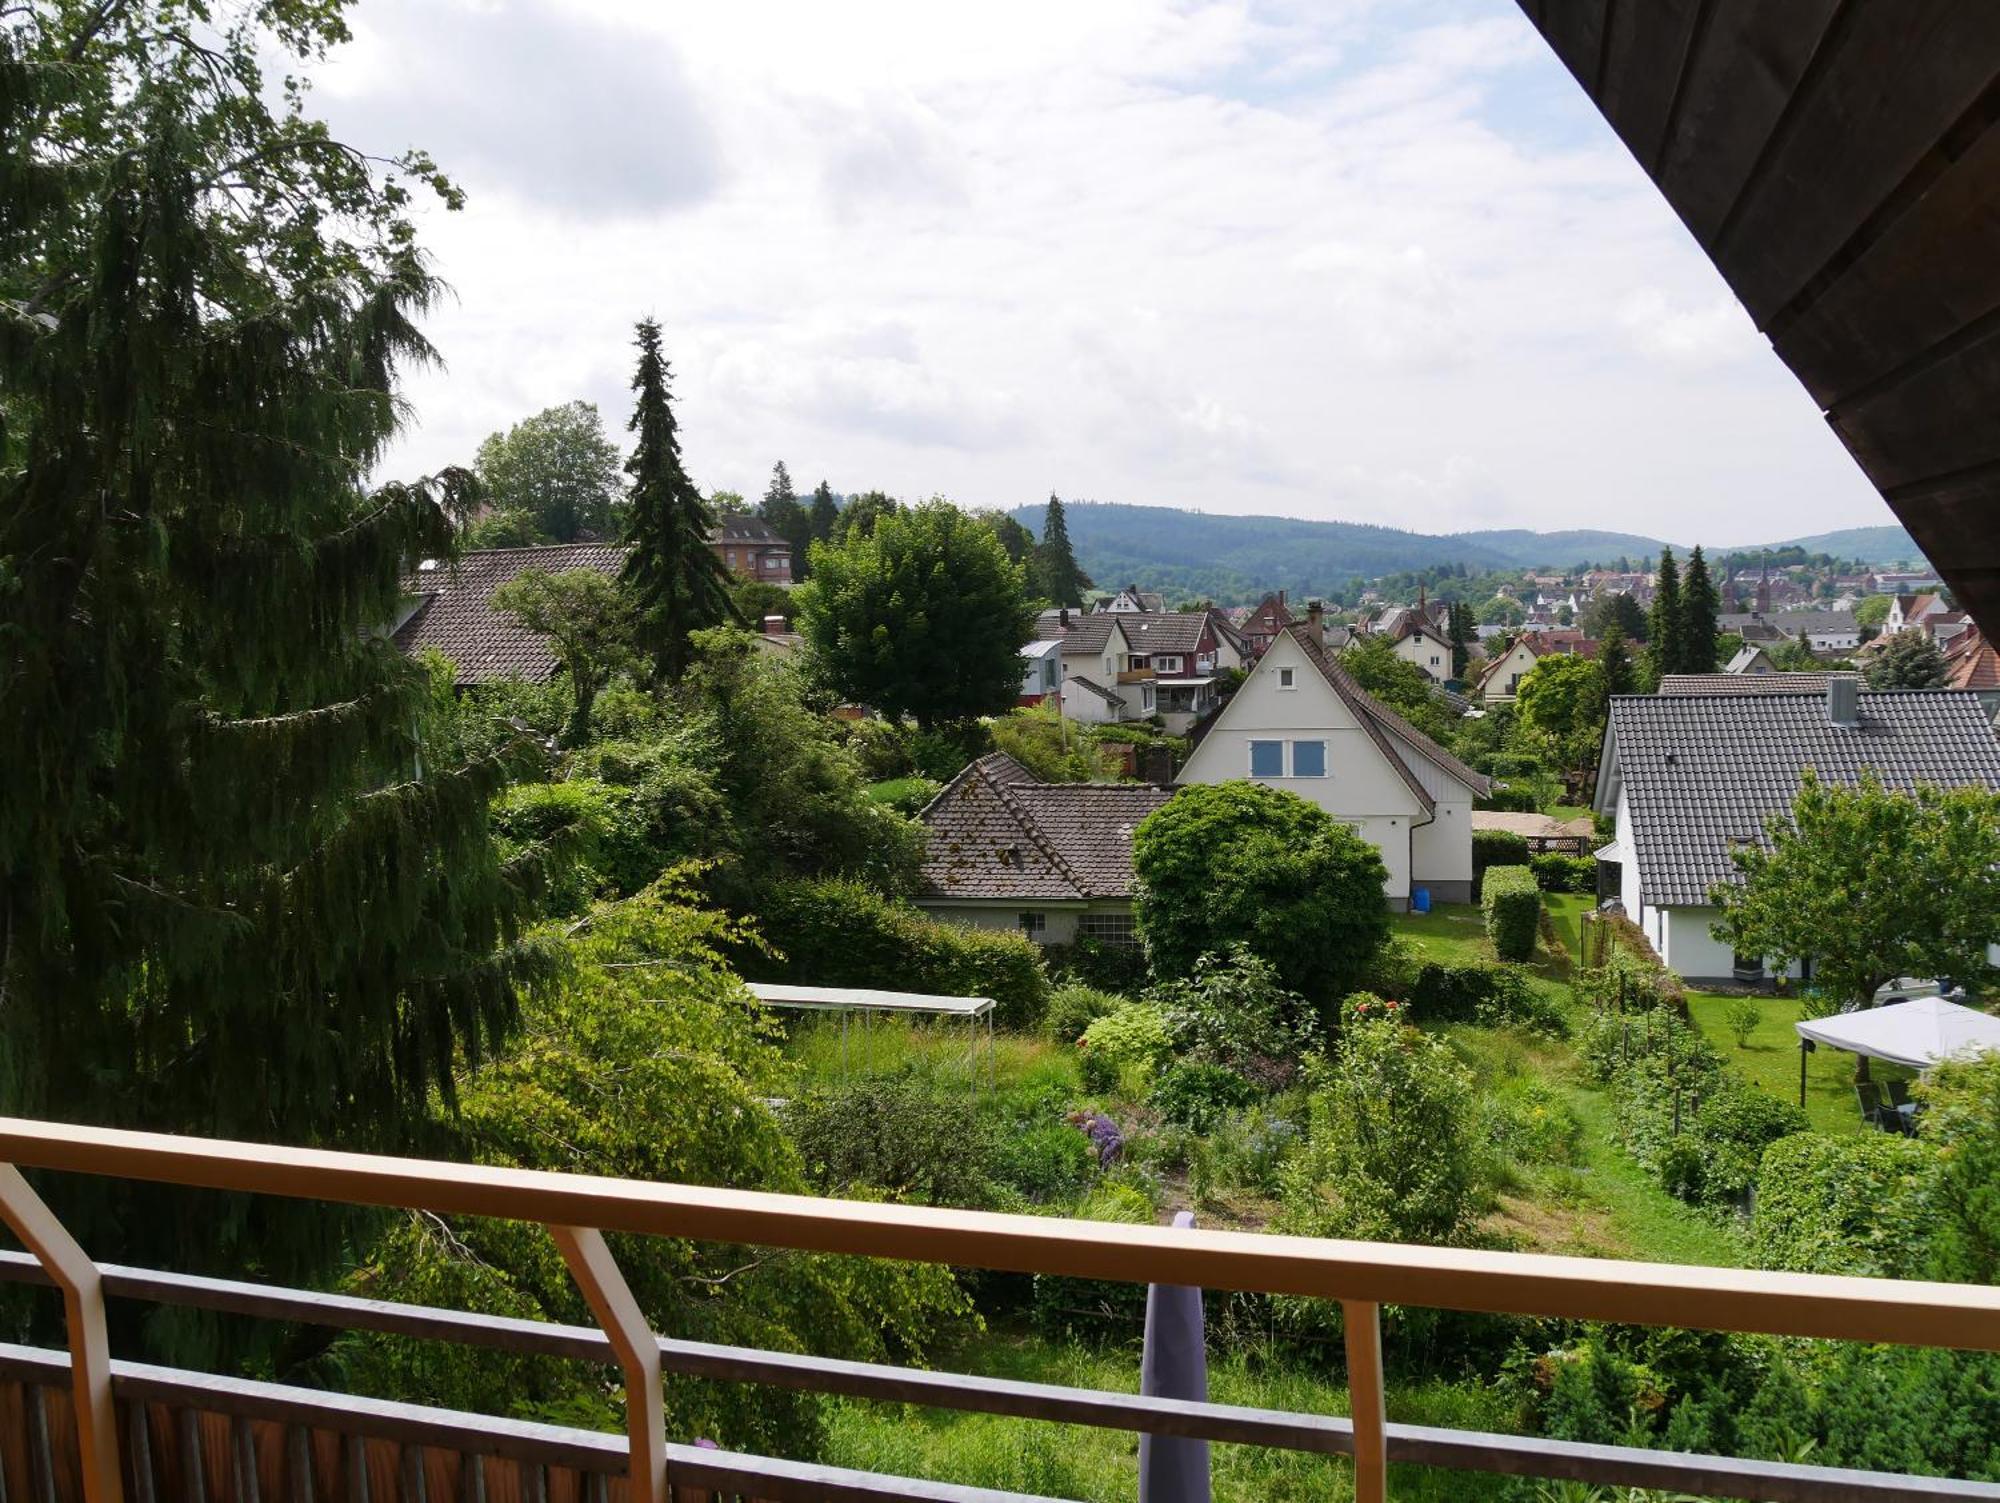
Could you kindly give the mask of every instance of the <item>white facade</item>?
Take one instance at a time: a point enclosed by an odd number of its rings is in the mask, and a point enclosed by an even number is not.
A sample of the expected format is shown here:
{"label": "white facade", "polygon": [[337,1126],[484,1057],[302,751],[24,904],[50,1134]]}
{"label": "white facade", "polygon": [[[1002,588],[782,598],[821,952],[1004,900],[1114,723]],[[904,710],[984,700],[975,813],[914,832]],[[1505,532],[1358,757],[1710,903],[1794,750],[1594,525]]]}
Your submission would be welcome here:
{"label": "white facade", "polygon": [[1243,778],[1300,794],[1361,834],[1379,849],[1388,873],[1384,891],[1395,905],[1407,904],[1413,886],[1427,887],[1442,901],[1467,901],[1472,897],[1471,790],[1425,758],[1411,751],[1403,760],[1436,804],[1429,812],[1374,737],[1290,634],[1280,634],[1194,751],[1175,781],[1182,783],[1216,783]]}
{"label": "white facade", "polygon": [[1517,640],[1512,647],[1491,665],[1480,685],[1480,696],[1486,702],[1511,702],[1516,696],[1520,683],[1540,660],[1524,640]]}
{"label": "white facade", "polygon": [[[1644,902],[1628,798],[1621,788],[1616,809],[1616,845],[1620,867],[1620,899],[1627,917],[1638,925],[1667,967],[1688,980],[1732,981],[1735,974],[1735,955],[1728,945],[1714,938],[1709,929],[1718,919],[1718,910],[1708,905],[1657,907]],[[1797,978],[1802,972],[1795,963],[1786,974]],[[1768,974],[1778,974],[1766,962]]]}
{"label": "white facade", "polygon": [[1449,645],[1436,633],[1426,628],[1415,628],[1394,644],[1394,650],[1398,656],[1418,667],[1432,682],[1443,683],[1451,677],[1452,654]]}

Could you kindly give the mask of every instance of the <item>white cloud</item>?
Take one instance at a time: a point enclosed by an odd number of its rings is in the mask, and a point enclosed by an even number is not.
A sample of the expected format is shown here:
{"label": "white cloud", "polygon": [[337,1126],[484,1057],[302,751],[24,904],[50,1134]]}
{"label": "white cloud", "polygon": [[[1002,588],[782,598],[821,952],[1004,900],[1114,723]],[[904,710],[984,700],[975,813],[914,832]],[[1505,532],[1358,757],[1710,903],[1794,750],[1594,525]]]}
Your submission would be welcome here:
{"label": "white cloud", "polygon": [[756,490],[776,458],[835,485],[998,505],[1064,494],[1426,527],[1618,525],[1655,533],[1737,535],[1756,509],[1774,536],[1887,514],[1653,190],[1508,1],[1025,0],[1007,8],[921,4],[658,6],[631,0],[369,0],[323,94],[339,128],[375,147],[425,144],[473,190],[466,214],[428,216],[425,238],[458,298],[431,326],[450,368],[410,383],[423,423],[404,440],[395,467],[420,470],[468,456],[483,433],[580,395],[623,424],[631,321],[650,312],[666,325],[687,456],[702,483]]}

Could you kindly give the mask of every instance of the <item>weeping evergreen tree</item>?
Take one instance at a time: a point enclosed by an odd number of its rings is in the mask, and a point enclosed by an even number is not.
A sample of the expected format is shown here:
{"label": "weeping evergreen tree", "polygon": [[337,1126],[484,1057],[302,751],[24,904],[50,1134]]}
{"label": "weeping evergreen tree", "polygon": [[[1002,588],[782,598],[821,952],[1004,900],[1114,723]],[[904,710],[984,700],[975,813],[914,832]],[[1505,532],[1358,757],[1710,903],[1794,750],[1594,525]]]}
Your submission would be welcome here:
{"label": "weeping evergreen tree", "polygon": [[730,577],[724,564],[707,542],[715,519],[682,465],[670,393],[671,371],[661,352],[660,325],[649,317],[635,326],[639,359],[631,385],[638,397],[629,426],[638,442],[626,469],[632,478],[630,501],[630,549],[622,576],[635,597],[637,644],[650,656],[657,677],[678,683],[691,659],[690,633],[731,620]]}
{"label": "weeping evergreen tree", "polygon": [[[487,832],[487,801],[511,774],[506,758],[444,768],[420,753],[425,681],[385,640],[406,561],[448,553],[466,476],[366,488],[398,420],[397,368],[432,353],[412,321],[435,296],[406,215],[414,187],[457,195],[420,154],[378,165],[339,145],[303,113],[299,85],[268,105],[257,60],[283,51],[309,60],[345,34],[336,4],[267,0],[232,31],[200,34],[200,7],[29,0],[0,31],[0,551],[0,1109],[13,1113],[290,1143],[401,1150],[419,1142],[459,1063],[477,1058],[514,1019],[518,990],[553,964],[524,934],[544,866],[535,853],[503,862]],[[331,1213],[301,1202],[227,1200],[77,1178],[50,1183],[60,1212],[95,1256],[308,1280],[327,1267],[344,1229]]]}

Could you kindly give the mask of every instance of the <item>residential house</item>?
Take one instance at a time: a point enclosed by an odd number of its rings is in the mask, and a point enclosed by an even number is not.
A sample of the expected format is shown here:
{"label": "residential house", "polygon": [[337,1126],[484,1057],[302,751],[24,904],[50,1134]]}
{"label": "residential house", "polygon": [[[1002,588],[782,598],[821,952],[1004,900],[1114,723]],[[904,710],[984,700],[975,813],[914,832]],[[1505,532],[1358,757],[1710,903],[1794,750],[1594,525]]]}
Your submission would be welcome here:
{"label": "residential house", "polygon": [[1287,608],[1286,592],[1282,589],[1266,595],[1237,626],[1249,649],[1251,661],[1260,656],[1270,645],[1295,620]]}
{"label": "residential house", "polygon": [[1935,591],[1940,583],[1940,577],[1936,570],[1924,569],[1920,570],[1879,571],[1872,576],[1872,589],[1874,593],[1893,594],[1904,594],[1915,592]]}
{"label": "residential house", "polygon": [[510,678],[546,683],[557,672],[558,658],[549,640],[492,606],[492,596],[502,585],[533,569],[553,575],[586,568],[614,578],[621,572],[628,549],[623,545],[577,543],[465,552],[455,563],[426,561],[401,577],[403,604],[389,634],[395,646],[409,656],[433,650],[453,662],[458,688]]}
{"label": "residential house", "polygon": [[719,517],[708,537],[708,544],[731,572],[743,578],[786,586],[793,582],[791,544],[760,518],[752,514],[727,514]]}
{"label": "residential house", "polygon": [[1949,609],[1931,614],[1921,623],[1922,627],[1939,647],[1948,652],[1965,633],[1977,629],[1967,612]]}
{"label": "residential house", "polygon": [[1019,652],[1023,662],[1023,678],[1018,701],[1022,707],[1036,707],[1060,696],[1062,676],[1061,640],[1055,639],[1038,639],[1025,644]]}
{"label": "residential house", "polygon": [[1742,677],[1712,676],[1738,686],[1734,692],[1621,696],[1613,699],[1601,755],[1595,812],[1616,818],[1616,838],[1599,856],[1616,864],[1619,899],[1669,966],[1691,980],[1718,980],[1762,974],[1762,957],[1737,957],[1709,932],[1716,915],[1710,889],[1739,880],[1729,852],[1743,841],[1762,841],[1766,819],[1790,810],[1807,767],[1829,782],[1852,786],[1869,769],[1889,788],[1980,786],[2000,790],[2000,741],[1977,694],[1944,692],[1865,693],[1853,675],[1829,675],[1823,693],[1747,693]]}
{"label": "residential house", "polygon": [[1540,660],[1530,634],[1524,633],[1516,638],[1508,649],[1492,658],[1478,680],[1474,691],[1477,698],[1486,703],[1505,703],[1514,700],[1520,683]]}
{"label": "residential house", "polygon": [[1949,608],[1939,593],[1903,593],[1895,596],[1884,624],[1884,635],[1891,635],[1911,627],[1921,627],[1928,618],[1946,612]]}
{"label": "residential house", "polygon": [[933,915],[980,928],[1020,931],[1039,944],[1070,944],[1081,938],[1125,946],[1134,943],[1132,834],[1139,823],[1173,797],[1174,789],[1152,784],[1043,784],[1014,759],[998,752],[978,759],[958,774],[921,813],[929,837],[915,902]]}
{"label": "residential house", "polygon": [[[1062,630],[1059,688],[1062,713],[1076,720],[1098,723],[1145,719],[1157,712],[1156,688],[1150,672],[1133,668],[1133,649],[1123,630],[1121,616],[1105,611],[1081,616],[1069,614],[1067,628]],[[1038,634],[1048,629],[1038,622]]]}
{"label": "residential house", "polygon": [[1728,674],[1744,676],[1761,676],[1775,674],[1778,669],[1763,645],[1750,643],[1746,641],[1733,656],[1723,671]]}
{"label": "residential house", "polygon": [[1372,633],[1387,637],[1398,657],[1418,668],[1432,684],[1442,684],[1452,678],[1452,651],[1445,629],[1436,618],[1437,613],[1422,604],[1416,607],[1392,607],[1378,618]]}
{"label": "residential house", "polygon": [[2000,716],[2000,653],[1974,625],[1956,637],[1946,655],[1947,688],[1976,693],[1990,716]]}
{"label": "residential house", "polygon": [[1164,597],[1159,593],[1139,590],[1136,585],[1128,585],[1106,602],[1100,605],[1097,609],[1120,614],[1159,614],[1165,611]]}
{"label": "residential house", "polygon": [[1170,733],[1183,735],[1215,709],[1218,702],[1218,674],[1225,668],[1241,668],[1243,659],[1233,633],[1226,633],[1218,614],[1207,610],[1164,613],[1122,613],[1117,624],[1131,648],[1131,671],[1153,675],[1156,710]]}
{"label": "residential house", "polygon": [[1802,643],[1814,652],[1836,654],[1851,652],[1861,645],[1862,631],[1852,611],[1794,609],[1769,612],[1725,613],[1718,616],[1719,632],[1741,637],[1746,644],[1755,643],[1769,645],[1788,640]]}
{"label": "residential house", "polygon": [[1207,726],[1178,776],[1180,784],[1217,783],[1243,777],[1307,797],[1371,841],[1381,853],[1387,870],[1385,893],[1393,907],[1405,908],[1414,888],[1424,888],[1438,901],[1469,901],[1473,896],[1470,816],[1474,799],[1490,792],[1490,782],[1364,692],[1332,655],[1311,622],[1287,627],[1274,639],[1236,694]]}

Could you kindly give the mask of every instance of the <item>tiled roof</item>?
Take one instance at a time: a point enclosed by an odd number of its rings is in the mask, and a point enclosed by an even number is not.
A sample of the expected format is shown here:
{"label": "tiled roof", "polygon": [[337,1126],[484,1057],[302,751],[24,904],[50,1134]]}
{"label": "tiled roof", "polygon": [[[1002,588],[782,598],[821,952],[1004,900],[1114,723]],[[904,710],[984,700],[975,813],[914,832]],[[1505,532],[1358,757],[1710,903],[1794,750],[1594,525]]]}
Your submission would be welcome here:
{"label": "tiled roof", "polygon": [[753,514],[736,513],[720,516],[708,537],[710,544],[726,543],[773,547],[790,547],[789,542],[761,518]]}
{"label": "tiled roof", "polygon": [[1491,791],[1490,779],[1476,772],[1386,706],[1367,694],[1337,660],[1312,640],[1308,626],[1296,624],[1286,630],[1376,742],[1428,813],[1435,802],[1390,744],[1394,741],[1423,757],[1483,797]]}
{"label": "tiled roof", "polygon": [[1240,627],[1247,635],[1270,635],[1293,623],[1293,618],[1284,599],[1276,591],[1267,594],[1261,602],[1246,615],[1240,623]]}
{"label": "tiled roof", "polygon": [[1853,611],[1801,609],[1765,612],[1725,613],[1717,617],[1718,629],[1724,633],[1741,635],[1751,641],[1757,628],[1768,628],[1781,636],[1795,638],[1809,632],[1845,632],[1858,630]]}
{"label": "tiled roof", "polygon": [[1947,653],[1948,687],[1963,690],[1987,690],[2000,689],[2000,654],[1974,626],[1962,634]]}
{"label": "tiled roof", "polygon": [[1064,653],[1093,654],[1101,653],[1112,630],[1121,628],[1123,622],[1133,618],[1104,612],[1081,616],[1072,613],[1072,627],[1064,639]]}
{"label": "tiled roof", "polygon": [[1799,672],[1686,674],[1662,675],[1658,690],[1662,695],[1756,695],[1789,693],[1824,695],[1828,680],[1839,677],[1853,678],[1853,674],[1803,671]]}
{"label": "tiled roof", "polygon": [[1859,693],[1859,725],[1845,729],[1830,722],[1824,697],[1794,693],[1615,697],[1611,704],[1600,804],[1608,808],[1622,789],[1629,802],[1642,894],[1654,905],[1704,905],[1711,887],[1734,880],[1730,847],[1746,840],[1761,840],[1765,818],[1790,809],[1806,767],[1828,782],[1851,785],[1869,768],[1890,788],[1978,786],[2000,789],[2000,743],[1974,694],[1931,692]]}
{"label": "tiled roof", "polygon": [[455,563],[405,573],[401,582],[404,595],[416,602],[414,611],[398,625],[392,639],[399,650],[412,655],[431,648],[455,663],[459,686],[516,676],[539,683],[552,678],[558,662],[549,641],[491,607],[491,596],[500,586],[530,569],[556,574],[578,569],[593,569],[612,577],[621,571],[628,548],[622,545],[571,544],[467,552]]}
{"label": "tiled roof", "polygon": [[1160,653],[1189,655],[1195,652],[1207,621],[1207,613],[1203,611],[1189,612],[1137,613],[1120,613],[1117,618],[1134,652],[1147,654]]}
{"label": "tiled roof", "polygon": [[1155,785],[1117,784],[1052,785],[1039,783],[1014,759],[997,753],[976,760],[949,783],[922,813],[929,840],[921,875],[921,896],[934,898],[1079,901],[1130,896],[1133,888],[1131,836],[1138,823],[1168,801],[1175,790]]}

